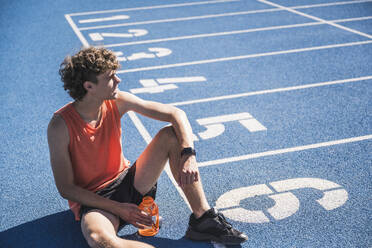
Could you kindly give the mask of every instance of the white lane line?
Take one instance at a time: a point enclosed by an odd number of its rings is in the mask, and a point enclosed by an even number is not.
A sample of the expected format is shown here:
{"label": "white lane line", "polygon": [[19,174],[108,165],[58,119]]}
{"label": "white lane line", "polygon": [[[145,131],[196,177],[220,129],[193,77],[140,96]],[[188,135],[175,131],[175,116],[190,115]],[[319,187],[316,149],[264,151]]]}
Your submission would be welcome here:
{"label": "white lane line", "polygon": [[269,151],[238,156],[227,158],[214,160],[203,162],[198,162],[198,167],[203,167],[208,166],[228,163],[235,162],[252,159],[263,157],[295,152],[307,150],[331,146],[356,142],[372,139],[372,135],[366,135],[364,136],[360,136],[356,137],[337,140],[330,141],[301,146],[294,147]]}
{"label": "white lane line", "polygon": [[182,83],[197,82],[202,82],[207,81],[205,77],[201,76],[195,76],[193,77],[185,77],[167,78],[157,78],[156,81],[160,84],[178,83]]}
{"label": "white lane line", "polygon": [[[211,15],[195,16],[180,18],[153,20],[137,22],[107,25],[103,25],[88,27],[83,27],[79,30],[87,30],[105,28],[109,28],[126,26],[137,25],[142,25],[160,23],[173,22],[182,21],[197,20],[202,19],[215,18],[231,16],[246,15],[262,13],[267,13],[271,12],[284,11],[283,9],[277,8],[271,8],[273,9],[268,9],[254,10],[235,12],[217,14]],[[362,0],[358,1],[349,1],[330,3],[320,4],[308,5],[296,6],[290,8],[295,9],[313,8],[330,6],[339,5],[344,5],[358,3],[371,2],[372,0]],[[72,15],[74,14],[69,14]]]}
{"label": "white lane line", "polygon": [[79,20],[79,23],[88,23],[101,22],[117,20],[123,20],[131,18],[127,15],[118,15],[116,16],[100,18],[87,19],[83,20]]}
{"label": "white lane line", "polygon": [[364,17],[351,18],[343,19],[332,20],[332,22],[347,22],[360,21],[372,19],[372,16],[366,16]]}
{"label": "white lane line", "polygon": [[198,103],[217,101],[222,100],[231,99],[250,96],[267,94],[297,90],[305,89],[309,88],[340,84],[357,82],[365,80],[369,80],[372,79],[372,76],[366,76],[364,77],[353,78],[347,79],[339,80],[309,84],[301,85],[297,86],[287,87],[273,89],[257,91],[243,93],[223,96],[213,97],[195,100],[186,101],[180,102],[170,103],[171,105],[176,106],[188,105]]}
{"label": "white lane line", "polygon": [[371,2],[372,0],[354,0],[350,1],[334,2],[327,3],[324,3],[308,5],[296,6],[290,7],[290,8],[294,9],[298,9],[315,8],[323,7],[334,6],[342,5],[355,4],[360,3]]}
{"label": "white lane line", "polygon": [[[128,114],[130,118],[143,138],[148,145],[151,142],[152,138],[148,131],[146,129],[143,124],[134,112],[130,111],[129,110]],[[178,185],[173,176],[170,169],[169,162],[168,160],[167,163],[165,167],[165,171],[175,187],[188,206],[191,211],[191,207],[189,204],[187,199],[182,190]]]}
{"label": "white lane line", "polygon": [[75,33],[83,45],[84,47],[88,47],[89,45],[89,44],[77,27],[73,20],[71,19],[70,15],[66,14],[65,17],[68,22]]}
{"label": "white lane line", "polygon": [[232,2],[236,2],[241,0],[215,0],[213,1],[208,1],[194,2],[174,4],[160,5],[152,6],[136,7],[132,8],[116,9],[112,10],[94,11],[88,12],[72,13],[68,15],[73,16],[78,16],[87,15],[102,14],[120,12],[134,11],[143,10],[149,10],[167,8],[171,8],[189,6],[201,5],[210,4],[221,3]]}
{"label": "white lane line", "polygon": [[178,18],[163,19],[157,20],[153,20],[137,22],[125,23],[108,25],[104,25],[88,27],[84,27],[80,28],[81,31],[86,30],[99,29],[108,28],[119,27],[137,25],[143,25],[161,23],[175,22],[184,21],[197,20],[213,18],[232,16],[243,15],[262,13],[272,12],[279,11],[283,11],[280,9],[275,9],[277,8],[273,9],[253,10],[248,11],[236,12],[217,14],[206,15],[200,16],[182,17]]}
{"label": "white lane line", "polygon": [[128,114],[130,118],[133,122],[140,133],[144,139],[147,144],[149,144],[151,142],[152,138],[151,136],[146,129],[140,120],[136,115],[134,112],[130,111]]}
{"label": "white lane line", "polygon": [[240,34],[254,32],[282,29],[301,27],[319,25],[323,25],[323,23],[317,22],[309,22],[311,23],[307,23],[295,24],[278,26],[274,26],[259,28],[232,31],[224,32],[220,32],[205,34],[183,36],[166,38],[149,40],[140,41],[132,42],[121,43],[106,45],[103,47],[109,48],[114,47],[125,46],[134,45],[145,44],[163,42],[181,40],[190,39],[201,38],[212,37],[230,35]]}
{"label": "white lane line", "polygon": [[[103,46],[107,48],[124,46],[135,45],[155,43],[172,41],[188,39],[202,38],[211,37],[240,34],[253,32],[257,32],[274,30],[301,27],[320,25],[325,25],[321,22],[308,22],[310,23],[305,23],[286,25],[274,26],[258,28],[249,29],[224,32],[209,33],[205,34],[194,35],[174,37],[164,38],[159,39],[147,40],[131,42],[119,43],[105,45]],[[366,16],[368,17],[363,17],[343,19],[331,20],[333,22],[348,22],[365,20],[372,19],[372,16]]]}
{"label": "white lane line", "polygon": [[363,45],[372,43],[372,39],[367,41],[364,41],[345,43],[328,45],[303,48],[280,51],[271,52],[254,54],[245,55],[229,57],[220,58],[203,60],[187,62],[157,66],[143,67],[117,71],[118,74],[122,74],[143,71],[156,70],[163,69],[179,67],[195,65],[214,63],[221,62],[229,61],[246,59],[278,55],[303,52],[319,50],[335,48],[346,47],[350,46]]}
{"label": "white lane line", "polygon": [[335,23],[330,21],[325,20],[321,18],[316,17],[293,9],[293,8],[286,7],[266,0],[258,0],[258,1],[274,7],[279,8],[298,15],[309,18],[310,19],[330,25],[335,27],[349,32],[354,33],[367,38],[372,39],[372,35],[369,35],[365,33],[346,27]]}

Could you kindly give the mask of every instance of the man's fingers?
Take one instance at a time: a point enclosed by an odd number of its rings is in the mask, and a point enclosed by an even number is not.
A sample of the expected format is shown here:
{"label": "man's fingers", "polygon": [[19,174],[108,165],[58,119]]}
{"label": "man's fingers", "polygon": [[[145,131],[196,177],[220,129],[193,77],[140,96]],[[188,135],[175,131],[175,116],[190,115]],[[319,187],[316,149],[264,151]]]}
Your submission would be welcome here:
{"label": "man's fingers", "polygon": [[190,184],[190,176],[189,172],[185,171],[183,174],[182,180],[183,186],[185,186],[189,184]]}
{"label": "man's fingers", "polygon": [[183,187],[184,183],[184,173],[182,172],[180,176],[180,181],[179,182],[181,187]]}
{"label": "man's fingers", "polygon": [[152,225],[152,219],[151,215],[149,215],[145,212],[141,211],[137,217],[137,222],[138,222],[145,225],[150,226]]}
{"label": "man's fingers", "polygon": [[193,182],[193,174],[188,174],[187,178],[187,182],[188,184],[192,184]]}
{"label": "man's fingers", "polygon": [[134,223],[130,223],[135,227],[140,229],[144,229],[146,227],[144,225],[137,222],[132,222]]}
{"label": "man's fingers", "polygon": [[145,218],[149,217],[150,215],[144,211],[140,210],[138,213],[139,216]]}
{"label": "man's fingers", "polygon": [[152,226],[153,223],[152,220],[148,221],[149,220],[145,220],[141,218],[135,218],[133,222],[137,224],[138,225],[140,225],[140,228],[143,228],[143,226]]}
{"label": "man's fingers", "polygon": [[145,225],[138,222],[131,223],[134,224],[132,225],[140,229],[145,229],[153,226],[151,225],[153,224]]}
{"label": "man's fingers", "polygon": [[200,181],[199,180],[199,176],[197,171],[194,176],[194,182]]}
{"label": "man's fingers", "polygon": [[177,179],[178,186],[182,187],[181,186],[182,184],[181,181],[181,175],[179,175]]}
{"label": "man's fingers", "polygon": [[134,205],[133,207],[132,214],[130,220],[127,221],[132,224],[138,228],[143,228],[143,226],[150,226],[153,224],[152,221],[152,216],[143,211],[139,209],[137,205]]}
{"label": "man's fingers", "polygon": [[193,183],[198,181],[199,179],[199,177],[198,172],[188,172],[182,171],[181,175],[179,177],[178,183],[180,187],[184,187],[186,185],[193,184]]}

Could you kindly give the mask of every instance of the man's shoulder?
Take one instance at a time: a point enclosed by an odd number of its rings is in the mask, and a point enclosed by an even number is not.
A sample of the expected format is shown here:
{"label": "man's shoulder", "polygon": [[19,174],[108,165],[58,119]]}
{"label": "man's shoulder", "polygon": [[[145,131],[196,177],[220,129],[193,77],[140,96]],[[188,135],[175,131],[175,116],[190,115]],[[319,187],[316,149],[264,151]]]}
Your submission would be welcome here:
{"label": "man's shoulder", "polygon": [[138,103],[142,101],[140,98],[128,92],[123,91],[119,91],[118,94],[117,99],[116,97],[115,102],[118,108],[121,115],[122,115],[128,111],[131,110],[131,106]]}
{"label": "man's shoulder", "polygon": [[123,91],[119,91],[118,94],[117,98],[115,99],[116,103],[127,104],[140,104],[146,101],[143,99],[131,93]]}
{"label": "man's shoulder", "polygon": [[57,129],[62,129],[66,128],[67,131],[67,126],[65,118],[71,116],[73,112],[73,102],[69,102],[62,107],[55,111],[49,123],[49,124],[48,128]]}
{"label": "man's shoulder", "polygon": [[54,126],[58,126],[64,124],[64,120],[62,116],[58,113],[55,113],[50,120],[49,125],[52,125],[54,128]]}
{"label": "man's shoulder", "polygon": [[67,126],[64,120],[60,114],[54,114],[51,119],[48,126],[48,135],[58,136],[63,135],[67,133]]}
{"label": "man's shoulder", "polygon": [[123,100],[127,100],[134,96],[134,95],[128,92],[124,91],[118,91],[118,96],[116,100],[114,101]]}

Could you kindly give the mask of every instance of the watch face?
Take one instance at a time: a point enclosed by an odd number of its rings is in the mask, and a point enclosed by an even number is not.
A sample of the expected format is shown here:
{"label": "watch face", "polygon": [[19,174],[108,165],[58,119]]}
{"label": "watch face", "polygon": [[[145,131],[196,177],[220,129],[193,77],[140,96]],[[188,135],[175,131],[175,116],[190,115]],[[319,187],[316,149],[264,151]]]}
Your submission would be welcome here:
{"label": "watch face", "polygon": [[185,150],[185,153],[191,153],[192,152],[192,148],[190,147],[188,148],[183,149]]}
{"label": "watch face", "polygon": [[195,150],[191,147],[186,147],[188,148],[184,148],[181,153],[181,156],[186,154],[189,155],[196,155],[196,154]]}

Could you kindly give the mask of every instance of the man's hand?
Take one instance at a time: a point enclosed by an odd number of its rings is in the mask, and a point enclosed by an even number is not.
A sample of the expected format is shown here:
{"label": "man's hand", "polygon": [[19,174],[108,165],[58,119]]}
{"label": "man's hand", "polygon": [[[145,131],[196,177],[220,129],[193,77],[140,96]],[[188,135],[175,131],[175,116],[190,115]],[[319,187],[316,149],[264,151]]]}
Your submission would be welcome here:
{"label": "man's hand", "polygon": [[180,172],[177,180],[180,187],[183,187],[187,185],[192,184],[197,181],[199,180],[199,174],[196,162],[196,159],[194,155],[189,156],[185,155],[187,156],[182,156],[180,160]]}
{"label": "man's hand", "polygon": [[144,226],[152,226],[153,222],[152,221],[152,217],[145,212],[139,209],[137,205],[130,203],[119,203],[119,207],[116,212],[119,217],[129,223],[136,227],[142,229],[146,227]]}

